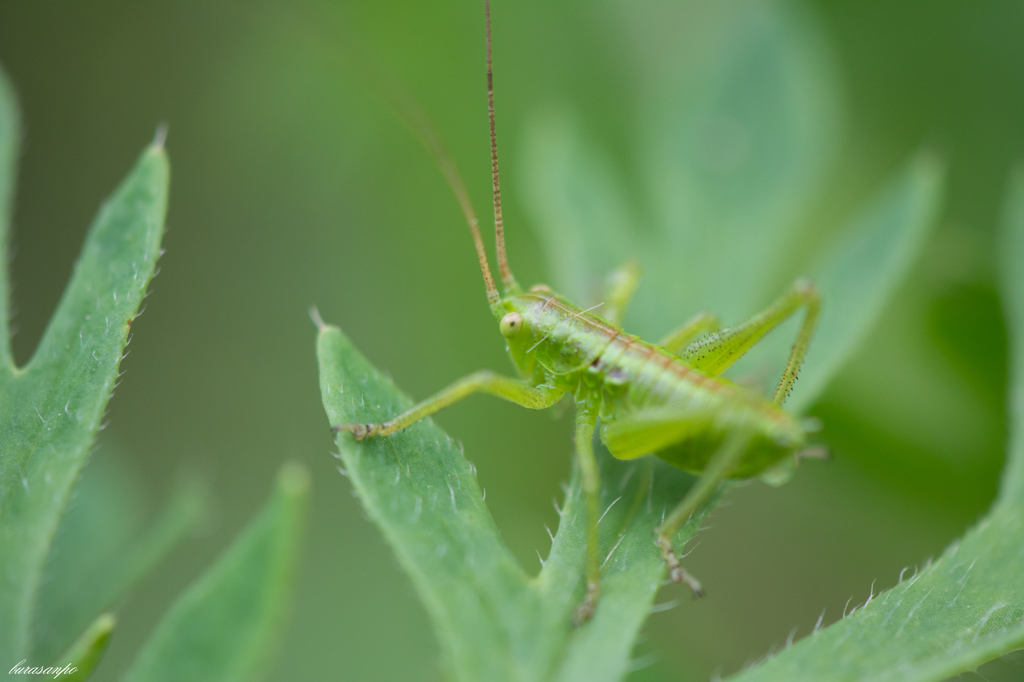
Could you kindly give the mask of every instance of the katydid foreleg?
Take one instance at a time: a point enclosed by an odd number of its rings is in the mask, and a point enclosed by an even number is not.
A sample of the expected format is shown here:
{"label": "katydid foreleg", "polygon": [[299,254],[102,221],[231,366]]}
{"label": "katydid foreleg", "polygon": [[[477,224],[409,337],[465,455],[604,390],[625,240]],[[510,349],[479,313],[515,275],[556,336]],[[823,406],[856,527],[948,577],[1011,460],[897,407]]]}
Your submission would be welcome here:
{"label": "katydid foreleg", "polygon": [[423,419],[475,393],[487,393],[529,409],[544,409],[556,403],[563,396],[563,391],[545,386],[534,387],[517,380],[496,374],[489,370],[480,370],[457,381],[430,397],[390,420],[380,423],[354,424],[344,424],[333,427],[334,432],[350,431],[357,440],[372,436],[386,436],[402,430]]}

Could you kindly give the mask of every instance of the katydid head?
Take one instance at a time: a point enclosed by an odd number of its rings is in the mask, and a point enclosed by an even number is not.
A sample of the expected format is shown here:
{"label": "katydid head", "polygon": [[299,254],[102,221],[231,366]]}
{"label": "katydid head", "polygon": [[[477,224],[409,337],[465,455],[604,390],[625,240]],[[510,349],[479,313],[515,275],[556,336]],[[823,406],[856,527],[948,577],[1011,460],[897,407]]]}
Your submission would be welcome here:
{"label": "katydid head", "polygon": [[551,331],[552,324],[545,314],[545,303],[552,297],[531,291],[506,297],[502,300],[500,311],[496,311],[499,321],[499,330],[506,341],[511,358],[521,375],[526,378],[532,375],[536,366],[537,356],[535,352],[539,344],[542,345],[546,335]]}
{"label": "katydid head", "polygon": [[[527,324],[523,314],[531,314],[537,300],[537,294],[546,297],[555,297],[552,289],[546,285],[538,284],[533,287],[524,295],[518,292],[503,299],[500,309],[496,310],[496,315],[499,320],[499,332],[508,340],[518,337]],[[530,326],[536,331],[536,323]]]}
{"label": "katydid head", "polygon": [[524,378],[532,377],[540,365],[547,374],[566,374],[585,368],[595,360],[616,330],[599,319],[586,314],[590,310],[582,310],[563,297],[556,295],[548,286],[538,285],[528,291],[505,297],[501,303],[502,308],[499,320],[499,330],[506,341],[512,361]]}
{"label": "katydid head", "polygon": [[[593,336],[577,335],[578,327],[586,323],[579,318],[587,311],[581,311],[566,300],[557,296],[547,285],[536,285],[527,292],[522,291],[509,267],[505,245],[501,203],[494,100],[490,11],[490,1],[485,0],[487,87],[496,249],[498,269],[505,295],[500,297],[491,274],[475,217],[468,205],[468,198],[463,202],[474,239],[492,313],[498,321],[500,333],[506,340],[513,361],[522,376],[531,377],[540,364],[550,373],[566,373],[587,365],[594,359],[592,349],[580,346],[579,339],[600,339],[601,335]],[[464,195],[457,190],[461,202]]]}

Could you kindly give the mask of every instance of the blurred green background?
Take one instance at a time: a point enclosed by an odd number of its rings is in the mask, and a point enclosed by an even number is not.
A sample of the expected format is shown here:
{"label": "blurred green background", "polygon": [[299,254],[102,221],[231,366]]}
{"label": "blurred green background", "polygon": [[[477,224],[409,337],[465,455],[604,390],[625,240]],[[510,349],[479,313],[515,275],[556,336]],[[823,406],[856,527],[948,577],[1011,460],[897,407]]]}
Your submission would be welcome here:
{"label": "blurred green background", "polygon": [[[115,679],[175,595],[205,567],[258,507],[283,459],[304,460],[314,473],[311,525],[289,628],[269,679],[438,680],[440,672],[429,624],[406,579],[336,470],[317,383],[311,303],[413,396],[421,397],[478,367],[511,370],[488,312],[460,209],[422,146],[367,85],[352,49],[374,55],[410,87],[454,154],[485,225],[489,196],[482,1],[345,3],[293,7],[236,2],[68,3],[9,0],[0,5],[0,60],[18,91],[23,117],[23,143],[14,217],[15,353],[20,364],[28,359],[62,291],[89,221],[162,121],[169,122],[173,175],[165,257],[133,339],[96,457],[123,469],[152,508],[182,470],[197,470],[212,479],[218,513],[208,532],[183,546],[130,596],[97,679]],[[716,513],[686,566],[704,581],[710,597],[692,603],[678,586],[664,589],[661,601],[679,598],[679,607],[654,615],[645,630],[636,680],[695,679],[728,673],[809,631],[823,610],[828,624],[869,594],[894,585],[902,567],[924,564],[977,518],[995,494],[1004,440],[1005,345],[990,250],[1008,170],[1024,153],[1024,6],[1011,2],[845,3],[820,0],[795,6],[837,81],[842,125],[836,159],[805,219],[820,242],[922,144],[937,150],[950,162],[945,206],[927,253],[854,360],[816,406],[834,460],[802,467],[793,483],[776,490],[756,482],[735,492]],[[553,279],[522,194],[531,121],[553,107],[569,107],[616,162],[627,187],[639,183],[633,146],[646,119],[639,105],[657,84],[644,80],[637,54],[657,51],[679,39],[668,30],[648,35],[625,26],[624,13],[679,16],[679,2],[499,1],[493,10],[498,118],[510,258],[522,282]],[[503,536],[526,567],[537,567],[570,465],[570,423],[481,398],[438,417],[474,462]],[[1020,659],[994,663],[1005,675],[1023,674]]]}

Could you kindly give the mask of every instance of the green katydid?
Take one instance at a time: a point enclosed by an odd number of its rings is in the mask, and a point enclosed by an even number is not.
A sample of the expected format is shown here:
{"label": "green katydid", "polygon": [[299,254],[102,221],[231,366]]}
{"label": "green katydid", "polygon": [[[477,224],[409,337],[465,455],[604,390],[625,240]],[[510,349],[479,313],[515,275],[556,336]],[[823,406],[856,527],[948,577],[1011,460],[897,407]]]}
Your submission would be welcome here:
{"label": "green katydid", "polygon": [[[501,208],[491,60],[490,1],[485,2],[487,59],[487,81],[497,262],[505,295],[496,289],[475,215],[462,181],[450,157],[419,116],[411,116],[449,182],[465,214],[474,241],[489,304],[520,378],[514,379],[483,370],[471,374],[384,423],[340,424],[333,430],[350,432],[356,440],[391,435],[475,393],[488,393],[530,409],[546,409],[571,394],[576,406],[575,451],[587,504],[586,594],[574,613],[577,625],[590,619],[598,603],[601,570],[598,542],[600,475],[593,448],[593,436],[600,419],[600,438],[614,457],[627,460],[652,453],[673,466],[702,476],[654,532],[671,581],[687,583],[696,597],[703,593],[699,582],[679,565],[672,538],[689,517],[706,503],[725,479],[750,477],[793,463],[806,445],[808,425],[782,409],[808,348],[820,310],[820,296],[812,283],[800,278],[770,306],[741,324],[721,329],[715,316],[701,312],[655,344],[628,334],[619,325],[639,278],[639,269],[630,263],[613,274],[601,315],[592,312],[599,306],[582,310],[543,284],[523,292],[512,273],[506,255]],[[802,309],[805,313],[782,377],[771,399],[720,376],[774,327]]]}

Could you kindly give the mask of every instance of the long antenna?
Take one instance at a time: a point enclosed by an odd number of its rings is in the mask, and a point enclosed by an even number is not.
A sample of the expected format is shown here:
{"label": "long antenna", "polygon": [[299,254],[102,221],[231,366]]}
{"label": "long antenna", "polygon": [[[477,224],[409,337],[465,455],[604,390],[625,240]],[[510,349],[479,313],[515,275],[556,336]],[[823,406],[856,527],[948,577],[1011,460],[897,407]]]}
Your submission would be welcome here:
{"label": "long antenna", "polygon": [[485,248],[479,228],[479,222],[474,211],[467,191],[458,168],[432,123],[414,98],[389,74],[379,67],[376,71],[378,91],[395,107],[403,121],[408,125],[419,138],[434,159],[460,204],[471,233],[485,285],[488,302],[492,307],[500,303],[501,298],[490,270]]}
{"label": "long antenna", "polygon": [[[357,37],[347,32],[344,25],[332,25],[331,30],[342,33],[344,39],[339,41],[334,34],[328,38],[323,32],[324,20],[318,16],[303,16],[304,22],[295,22],[298,29],[308,33],[311,26],[317,29],[313,34],[317,39],[313,44],[320,49],[322,55],[333,61],[340,58],[341,63],[362,80],[365,85],[388,103],[399,118],[423,144],[441,171],[459,203],[471,232],[485,286],[488,302],[493,309],[500,305],[501,299],[489,266],[477,219],[461,176],[455,163],[432,122],[417,101],[395,75],[375,58],[370,50],[361,45]],[[289,13],[279,12],[274,18],[294,21],[298,5],[293,5]]]}
{"label": "long antenna", "polygon": [[339,41],[335,35],[326,36],[323,29],[325,23],[322,17],[302,15],[303,22],[295,22],[298,5],[292,5],[289,12],[277,12],[273,19],[292,21],[299,30],[308,33],[311,27],[317,30],[312,33],[316,39],[313,44],[320,49],[322,55],[333,61],[339,58],[343,66],[360,78],[367,87],[385,100],[402,121],[424,145],[441,171],[459,203],[471,232],[485,286],[488,302],[495,311],[500,304],[501,298],[490,270],[477,219],[461,176],[455,163],[435,127],[420,105],[396,75],[383,65],[356,37],[345,30],[345,26],[333,22],[332,31],[342,33],[344,39]]}
{"label": "long antenna", "polygon": [[515,293],[519,291],[519,286],[509,267],[506,253],[501,206],[498,159],[495,126],[493,87],[491,33],[490,8],[490,0],[485,0],[487,73],[488,108],[490,131],[495,232],[498,268],[506,293]]}
{"label": "long antenna", "polygon": [[492,307],[500,303],[500,296],[491,273],[479,227],[479,222],[474,212],[461,176],[446,148],[437,139],[438,149],[432,148],[430,142],[426,143],[435,156],[436,161],[460,204],[472,234],[473,240],[485,285],[488,302]]}

